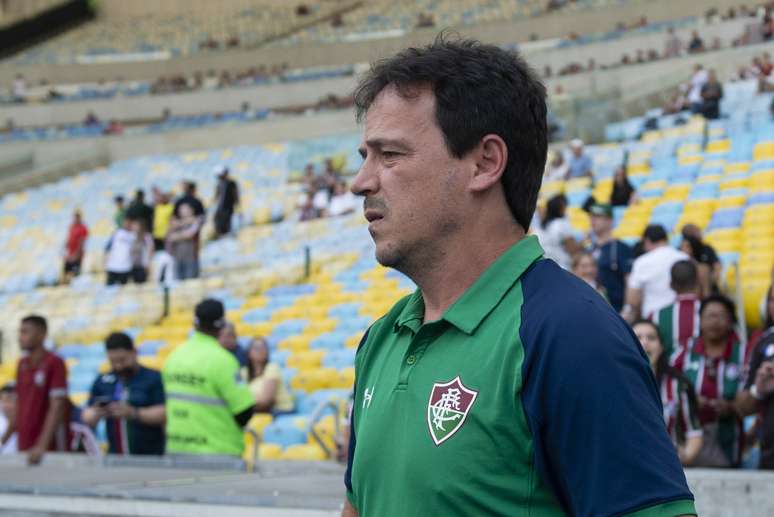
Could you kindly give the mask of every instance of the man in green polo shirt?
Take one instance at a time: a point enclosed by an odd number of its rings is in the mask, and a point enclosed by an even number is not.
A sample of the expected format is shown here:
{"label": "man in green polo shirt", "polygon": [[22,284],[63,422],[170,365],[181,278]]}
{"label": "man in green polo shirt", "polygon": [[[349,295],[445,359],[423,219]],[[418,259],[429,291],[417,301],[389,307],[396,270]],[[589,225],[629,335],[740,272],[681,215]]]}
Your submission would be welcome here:
{"label": "man in green polo shirt", "polygon": [[253,415],[255,401],[248,387],[240,380],[238,362],[231,353],[220,345],[217,338],[225,324],[223,304],[217,300],[206,299],[195,307],[195,331],[189,340],[175,350],[166,360],[162,373],[167,399],[166,452],[173,454],[204,454],[241,456],[244,446],[242,429]]}
{"label": "man in green polo shirt", "polygon": [[373,517],[502,515],[663,516],[695,515],[693,498],[662,420],[659,393],[644,353],[629,327],[593,289],[544,257],[536,238],[525,234],[533,216],[547,149],[545,89],[522,59],[497,47],[440,37],[428,47],[408,49],[373,66],[354,92],[358,117],[365,120],[365,135],[360,151],[365,159],[351,190],[365,197],[364,210],[379,262],[407,274],[418,286],[417,292],[401,300],[368,330],[358,349],[344,515]]}

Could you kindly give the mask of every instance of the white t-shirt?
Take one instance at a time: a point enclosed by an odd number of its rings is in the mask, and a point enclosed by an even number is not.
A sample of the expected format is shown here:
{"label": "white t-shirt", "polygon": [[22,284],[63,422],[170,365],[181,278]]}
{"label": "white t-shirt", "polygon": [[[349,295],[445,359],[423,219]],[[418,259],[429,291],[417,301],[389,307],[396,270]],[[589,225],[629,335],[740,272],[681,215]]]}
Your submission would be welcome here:
{"label": "white t-shirt", "polygon": [[547,258],[551,258],[563,268],[569,270],[571,267],[571,257],[564,248],[563,243],[566,239],[574,237],[572,228],[568,220],[563,218],[553,220],[544,228],[542,228],[536,233]]}
{"label": "white t-shirt", "polygon": [[356,196],[350,192],[340,195],[336,195],[331,198],[328,213],[329,216],[336,216],[355,211],[357,207],[357,203]]}
{"label": "white t-shirt", "polygon": [[[17,433],[13,433],[5,444],[4,446],[0,447],[0,454],[4,455],[9,454],[15,454],[18,452],[17,439]],[[0,411],[0,436],[4,434],[6,430],[8,425],[8,421],[5,415]]]}
{"label": "white t-shirt", "polygon": [[670,286],[671,282],[671,267],[680,260],[689,260],[688,255],[667,245],[664,245],[650,251],[637,258],[633,263],[628,283],[628,287],[642,290],[642,306],[641,311],[643,316],[647,317],[664,307],[674,302],[676,295]]}
{"label": "white t-shirt", "polygon": [[551,165],[548,169],[545,176],[545,182],[559,181],[563,181],[566,177],[569,169],[569,164],[564,162],[560,165],[555,167]]}
{"label": "white t-shirt", "polygon": [[690,90],[688,96],[689,103],[699,103],[703,101],[701,94],[702,87],[705,85],[708,79],[708,71],[703,69],[696,72],[690,80]]}
{"label": "white t-shirt", "polygon": [[106,268],[107,272],[120,273],[126,273],[132,271],[131,247],[136,237],[135,233],[119,227],[114,233],[111,239],[110,249],[107,253]]}
{"label": "white t-shirt", "polygon": [[314,194],[313,199],[313,207],[319,211],[325,210],[327,208],[329,200],[329,193],[327,189],[320,189]]}

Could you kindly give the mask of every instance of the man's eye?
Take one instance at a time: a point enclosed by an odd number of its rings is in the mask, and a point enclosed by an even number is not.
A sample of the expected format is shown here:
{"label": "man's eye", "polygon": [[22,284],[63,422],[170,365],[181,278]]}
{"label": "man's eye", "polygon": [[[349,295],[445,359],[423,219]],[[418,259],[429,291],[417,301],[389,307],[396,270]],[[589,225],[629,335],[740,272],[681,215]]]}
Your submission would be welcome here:
{"label": "man's eye", "polygon": [[400,155],[396,152],[387,151],[383,151],[382,154],[385,158],[394,158]]}

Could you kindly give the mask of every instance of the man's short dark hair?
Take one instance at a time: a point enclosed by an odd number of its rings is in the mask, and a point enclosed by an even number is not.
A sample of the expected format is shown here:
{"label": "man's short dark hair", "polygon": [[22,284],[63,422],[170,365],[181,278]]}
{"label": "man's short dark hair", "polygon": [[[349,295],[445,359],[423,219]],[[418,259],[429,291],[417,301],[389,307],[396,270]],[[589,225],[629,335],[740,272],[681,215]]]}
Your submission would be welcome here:
{"label": "man's short dark hair", "polygon": [[684,293],[690,291],[695,290],[698,284],[698,271],[696,266],[693,261],[687,260],[682,260],[673,264],[671,271],[671,284],[673,289],[679,293]]}
{"label": "man's short dark hair", "polygon": [[113,332],[105,339],[105,348],[107,351],[114,350],[122,350],[133,351],[135,348],[131,337],[125,333],[121,332]]}
{"label": "man's short dark hair", "polygon": [[39,315],[32,314],[22,318],[21,323],[24,324],[29,324],[35,326],[44,333],[47,332],[47,320],[43,317]]}
{"label": "man's short dark hair", "polygon": [[667,240],[667,233],[665,229],[662,225],[658,224],[652,224],[647,226],[643,234],[643,239],[655,243]]}
{"label": "man's short dark hair", "polygon": [[488,134],[497,134],[507,145],[508,155],[502,181],[507,203],[517,223],[528,230],[536,205],[547,154],[548,131],[547,126],[546,89],[537,76],[518,53],[472,40],[449,38],[442,32],[432,44],[419,48],[408,48],[391,57],[375,63],[360,82],[353,94],[357,117],[361,121],[381,91],[388,86],[394,86],[400,95],[409,98],[416,94],[415,89],[426,85],[431,87],[435,98],[435,118],[451,155],[460,158],[473,149]]}
{"label": "man's short dark hair", "polygon": [[721,305],[724,307],[733,323],[737,323],[736,307],[733,301],[725,295],[717,294],[713,294],[704,299],[701,303],[700,308],[700,315],[702,315],[707,307],[711,304],[716,303]]}

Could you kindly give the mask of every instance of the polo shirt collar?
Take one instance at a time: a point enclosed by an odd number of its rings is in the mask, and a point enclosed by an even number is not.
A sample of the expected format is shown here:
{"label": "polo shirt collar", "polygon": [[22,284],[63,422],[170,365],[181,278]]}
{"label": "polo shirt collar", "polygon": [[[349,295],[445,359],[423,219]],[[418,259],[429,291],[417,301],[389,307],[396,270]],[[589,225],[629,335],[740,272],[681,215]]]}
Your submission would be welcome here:
{"label": "polo shirt collar", "polygon": [[[468,289],[445,312],[441,318],[465,333],[471,335],[484,319],[495,307],[511,287],[534,262],[543,256],[543,251],[536,236],[530,234],[515,244],[494,261]],[[418,288],[411,296],[396,320],[395,332],[404,326],[408,327],[415,333],[420,329],[424,318],[424,304],[421,292]]]}

